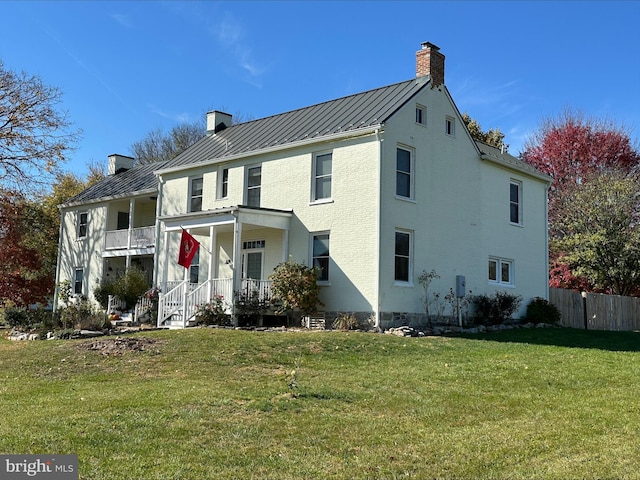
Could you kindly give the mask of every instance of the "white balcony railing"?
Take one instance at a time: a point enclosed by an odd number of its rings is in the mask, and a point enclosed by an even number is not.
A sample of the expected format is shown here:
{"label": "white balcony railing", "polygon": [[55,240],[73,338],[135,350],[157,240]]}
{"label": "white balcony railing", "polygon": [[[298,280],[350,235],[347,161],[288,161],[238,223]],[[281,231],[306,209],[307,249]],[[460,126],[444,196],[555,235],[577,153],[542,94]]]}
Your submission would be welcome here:
{"label": "white balcony railing", "polygon": [[106,232],[105,247],[107,249],[136,248],[144,248],[153,247],[155,244],[155,226],[149,226],[138,228],[108,231]]}

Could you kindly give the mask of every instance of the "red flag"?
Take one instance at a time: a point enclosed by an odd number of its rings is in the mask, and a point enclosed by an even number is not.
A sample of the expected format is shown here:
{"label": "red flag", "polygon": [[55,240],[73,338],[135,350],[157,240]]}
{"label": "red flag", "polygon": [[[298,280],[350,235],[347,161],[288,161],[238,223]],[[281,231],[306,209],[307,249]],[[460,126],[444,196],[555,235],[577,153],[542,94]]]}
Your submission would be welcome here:
{"label": "red flag", "polygon": [[197,240],[185,230],[182,230],[182,234],[179,253],[178,260],[178,264],[186,268],[189,268],[191,264],[193,258],[197,252],[200,244]]}

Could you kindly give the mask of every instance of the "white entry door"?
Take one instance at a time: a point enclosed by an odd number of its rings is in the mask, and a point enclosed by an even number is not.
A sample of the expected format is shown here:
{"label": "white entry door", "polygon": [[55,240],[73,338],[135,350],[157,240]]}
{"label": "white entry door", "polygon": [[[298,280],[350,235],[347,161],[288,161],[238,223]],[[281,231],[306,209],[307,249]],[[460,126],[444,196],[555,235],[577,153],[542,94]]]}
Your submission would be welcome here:
{"label": "white entry door", "polygon": [[243,242],[242,259],[242,278],[245,279],[262,280],[263,263],[264,241],[251,241],[247,242]]}

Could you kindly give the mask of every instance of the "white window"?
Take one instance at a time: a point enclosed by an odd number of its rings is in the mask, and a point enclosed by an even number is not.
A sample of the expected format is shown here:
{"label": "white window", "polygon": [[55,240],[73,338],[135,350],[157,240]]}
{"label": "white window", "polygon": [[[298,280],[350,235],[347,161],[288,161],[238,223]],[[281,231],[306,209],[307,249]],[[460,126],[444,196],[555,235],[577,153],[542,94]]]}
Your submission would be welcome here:
{"label": "white window", "polygon": [[321,233],[312,235],[312,265],[319,269],[318,281],[322,281],[324,282],[329,281],[329,271],[330,249],[330,237],[329,233]]}
{"label": "white window", "polygon": [[261,280],[262,278],[264,250],[266,245],[266,240],[252,240],[250,241],[244,241],[242,245],[242,278],[245,279]]}
{"label": "white window", "polygon": [[506,259],[495,257],[490,257],[488,263],[488,279],[490,283],[513,286],[514,284],[514,264],[513,260]]}
{"label": "white window", "polygon": [[421,125],[426,126],[427,119],[426,116],[426,107],[425,107],[421,105],[416,105],[416,117],[415,119],[416,123]]}
{"label": "white window", "polygon": [[397,147],[396,164],[396,196],[408,199],[413,199],[414,189],[414,174],[413,176],[414,165],[413,154],[411,150],[405,148]]}
{"label": "white window", "polygon": [[190,182],[190,197],[189,212],[197,212],[202,210],[203,188],[203,177],[198,177],[196,178],[192,178]]}
{"label": "white window", "polygon": [[332,176],[332,152],[327,153],[318,154],[314,155],[313,168],[312,201],[327,200],[331,198]]}
{"label": "white window", "polygon": [[77,238],[83,238],[87,236],[88,216],[88,212],[79,212],[77,216]]}
{"label": "white window", "polygon": [[412,276],[412,232],[401,230],[395,230],[395,251],[394,280],[397,282],[410,283]]}
{"label": "white window", "polygon": [[453,117],[447,116],[445,122],[445,132],[446,134],[451,136],[455,136],[455,120]]}
{"label": "white window", "polygon": [[217,199],[224,199],[228,197],[228,186],[229,168],[220,168],[218,172]]}
{"label": "white window", "polygon": [[74,285],[73,290],[74,294],[81,295],[83,294],[83,277],[84,277],[82,268],[76,268],[74,272]]}
{"label": "white window", "polygon": [[261,166],[255,166],[247,169],[246,206],[260,207],[261,185]]}
{"label": "white window", "polygon": [[522,225],[522,183],[515,180],[510,180],[510,222],[513,224]]}

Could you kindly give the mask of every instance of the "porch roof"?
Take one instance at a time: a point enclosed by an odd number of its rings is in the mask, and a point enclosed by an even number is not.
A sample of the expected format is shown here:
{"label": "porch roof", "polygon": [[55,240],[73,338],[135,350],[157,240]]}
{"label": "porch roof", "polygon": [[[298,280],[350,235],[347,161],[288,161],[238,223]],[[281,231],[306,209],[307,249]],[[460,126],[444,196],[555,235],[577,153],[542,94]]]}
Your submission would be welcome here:
{"label": "porch roof", "polygon": [[160,216],[159,219],[164,225],[164,231],[177,231],[183,229],[188,229],[226,225],[232,225],[237,221],[242,224],[284,230],[290,230],[290,221],[293,214],[293,210],[285,210],[246,206],[245,204],[177,215]]}

